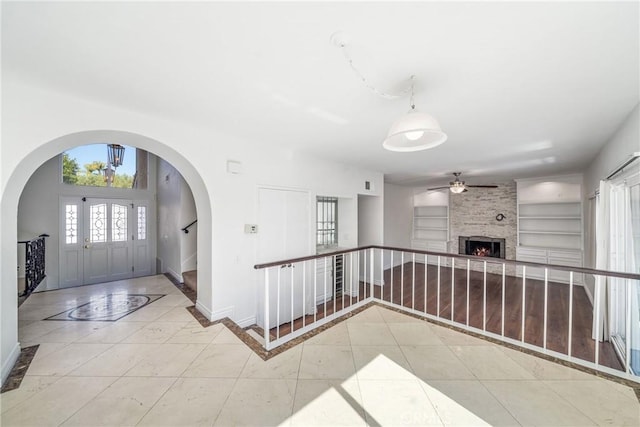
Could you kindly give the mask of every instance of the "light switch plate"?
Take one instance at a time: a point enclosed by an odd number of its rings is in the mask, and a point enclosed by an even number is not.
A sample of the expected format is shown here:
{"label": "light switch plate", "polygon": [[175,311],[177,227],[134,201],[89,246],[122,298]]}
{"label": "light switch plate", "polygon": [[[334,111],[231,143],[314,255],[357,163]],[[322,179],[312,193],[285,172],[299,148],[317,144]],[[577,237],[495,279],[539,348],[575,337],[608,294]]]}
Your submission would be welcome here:
{"label": "light switch plate", "polygon": [[244,232],[248,234],[254,234],[258,232],[258,226],[255,224],[245,224],[244,228]]}

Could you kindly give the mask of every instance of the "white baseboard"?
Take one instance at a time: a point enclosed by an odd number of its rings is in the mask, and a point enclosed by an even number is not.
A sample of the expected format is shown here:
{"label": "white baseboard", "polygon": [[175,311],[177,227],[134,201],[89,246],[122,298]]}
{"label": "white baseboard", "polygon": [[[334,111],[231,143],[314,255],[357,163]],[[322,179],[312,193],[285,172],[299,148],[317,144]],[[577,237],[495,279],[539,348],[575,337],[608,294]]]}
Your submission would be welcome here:
{"label": "white baseboard", "polygon": [[256,316],[252,316],[244,319],[242,319],[236,322],[235,323],[242,328],[245,328],[252,325],[256,324]]}
{"label": "white baseboard", "polygon": [[228,318],[232,318],[233,316],[234,310],[234,306],[230,306],[219,310],[217,310],[211,313],[211,317],[210,320],[213,321],[221,319],[226,317]]}
{"label": "white baseboard", "polygon": [[213,313],[207,308],[203,306],[200,302],[201,301],[196,301],[195,308],[201,313],[210,321],[214,320],[213,319]]}
{"label": "white baseboard", "polygon": [[2,365],[1,372],[1,382],[3,385],[6,379],[7,379],[19,357],[21,352],[20,343],[16,343],[9,355],[6,362]]}

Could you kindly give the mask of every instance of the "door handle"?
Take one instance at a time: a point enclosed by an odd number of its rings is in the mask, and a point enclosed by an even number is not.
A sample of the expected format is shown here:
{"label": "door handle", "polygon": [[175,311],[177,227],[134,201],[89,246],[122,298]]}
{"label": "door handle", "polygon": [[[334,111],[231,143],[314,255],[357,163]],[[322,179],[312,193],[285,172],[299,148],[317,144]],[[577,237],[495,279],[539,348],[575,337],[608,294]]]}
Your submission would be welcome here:
{"label": "door handle", "polygon": [[90,247],[91,246],[87,244],[85,245],[84,246],[85,249],[89,249]]}

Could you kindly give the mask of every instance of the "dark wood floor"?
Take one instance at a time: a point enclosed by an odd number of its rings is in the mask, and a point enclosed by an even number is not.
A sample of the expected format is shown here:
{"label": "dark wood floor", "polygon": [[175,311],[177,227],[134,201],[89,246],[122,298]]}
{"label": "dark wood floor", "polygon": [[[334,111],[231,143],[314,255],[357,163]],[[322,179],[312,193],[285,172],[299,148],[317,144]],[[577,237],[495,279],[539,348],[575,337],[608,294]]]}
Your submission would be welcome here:
{"label": "dark wood floor", "polygon": [[[393,286],[374,286],[374,296],[393,303],[424,312],[426,291],[426,313],[450,320],[452,307],[451,288],[451,267],[440,267],[440,305],[438,313],[437,282],[438,266],[428,265],[426,289],[424,264],[412,262],[393,268]],[[569,286],[565,284],[548,282],[547,348],[566,355],[568,350]],[[588,361],[594,362],[594,341],[591,337],[592,317],[592,306],[582,286],[573,286],[572,336],[572,356]],[[524,342],[543,347],[544,281],[526,278]],[[506,276],[505,285],[504,335],[512,339],[521,340],[522,322],[522,278]],[[486,289],[486,330],[500,335],[502,327],[502,275],[488,273]],[[482,272],[470,271],[469,284],[469,309],[468,324],[476,328],[483,329],[483,303],[484,289]],[[466,325],[467,321],[466,301],[467,297],[467,270],[456,264],[453,305],[455,322]],[[325,304],[318,305],[317,320],[349,306],[359,300],[345,295],[339,295],[335,300],[327,301],[325,313]],[[623,370],[610,343],[600,343],[599,364],[616,369]],[[370,295],[370,286],[360,283],[360,300]],[[283,336],[291,332],[291,322],[280,326],[279,335]],[[391,283],[392,272],[390,268],[384,272],[385,284]],[[294,331],[303,327],[303,318],[293,321]],[[314,322],[314,316],[308,315],[304,317],[305,326]],[[271,332],[276,336],[277,331],[274,327]],[[403,287],[401,287],[403,269],[404,273]],[[415,282],[411,281],[415,270]]]}

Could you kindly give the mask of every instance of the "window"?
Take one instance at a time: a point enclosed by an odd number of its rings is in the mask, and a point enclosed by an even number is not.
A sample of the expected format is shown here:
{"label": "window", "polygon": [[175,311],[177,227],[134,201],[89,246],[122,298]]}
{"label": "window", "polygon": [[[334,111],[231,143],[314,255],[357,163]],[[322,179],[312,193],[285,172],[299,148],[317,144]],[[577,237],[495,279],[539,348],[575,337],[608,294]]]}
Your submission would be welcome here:
{"label": "window", "polygon": [[67,151],[62,154],[62,182],[66,184],[82,186],[147,189],[148,152],[129,146],[124,146],[123,164],[115,168],[111,167],[111,173],[108,167],[108,144],[94,144],[76,147]]}
{"label": "window", "polygon": [[65,204],[65,244],[77,244],[78,224],[78,206],[75,204]]}
{"label": "window", "polygon": [[337,219],[338,209],[338,199],[334,197],[317,196],[317,225],[316,242],[317,246],[327,247],[336,246],[338,245],[338,240],[337,229],[338,223]]}

